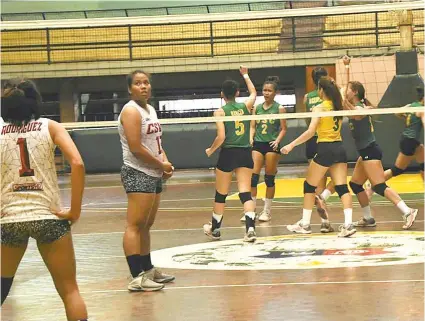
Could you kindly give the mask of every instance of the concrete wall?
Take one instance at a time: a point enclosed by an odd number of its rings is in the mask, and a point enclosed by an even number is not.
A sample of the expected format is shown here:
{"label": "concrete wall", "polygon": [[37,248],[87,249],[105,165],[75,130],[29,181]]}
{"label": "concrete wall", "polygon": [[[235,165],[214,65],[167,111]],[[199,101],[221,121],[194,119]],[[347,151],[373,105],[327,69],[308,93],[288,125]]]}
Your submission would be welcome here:
{"label": "concrete wall", "polygon": [[[218,156],[218,151],[209,159],[205,154],[205,149],[209,147],[215,137],[216,131],[214,124],[193,124],[189,125],[163,125],[163,145],[168,157],[177,169],[206,168],[215,167]],[[122,152],[117,129],[91,129],[73,131],[72,136],[84,160],[87,172],[92,173],[105,173],[118,172],[122,164]],[[395,126],[388,127],[384,122],[375,124],[375,131],[377,140],[384,152],[383,162],[385,168],[392,166],[399,150],[398,144],[403,125],[402,120]],[[344,145],[347,151],[349,162],[355,162],[358,157],[350,131],[346,120],[344,120],[342,131]],[[288,143],[298,136],[306,129],[305,122],[301,120],[288,120],[288,132],[282,143]],[[288,155],[282,156],[280,163],[289,164],[306,163],[305,152],[305,145],[296,148]]]}

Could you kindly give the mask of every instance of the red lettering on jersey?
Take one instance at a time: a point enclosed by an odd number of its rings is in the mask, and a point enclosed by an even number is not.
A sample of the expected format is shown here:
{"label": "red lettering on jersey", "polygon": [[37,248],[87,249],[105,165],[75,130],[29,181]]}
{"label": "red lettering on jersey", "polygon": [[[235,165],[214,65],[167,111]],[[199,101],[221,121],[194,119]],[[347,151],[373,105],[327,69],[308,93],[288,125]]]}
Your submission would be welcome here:
{"label": "red lettering on jersey", "polygon": [[148,123],[147,134],[157,133],[162,131],[161,127],[159,123],[150,123],[149,125]]}
{"label": "red lettering on jersey", "polygon": [[41,131],[42,130],[41,126],[42,128],[42,123],[41,122],[37,122],[38,126],[37,131]]}

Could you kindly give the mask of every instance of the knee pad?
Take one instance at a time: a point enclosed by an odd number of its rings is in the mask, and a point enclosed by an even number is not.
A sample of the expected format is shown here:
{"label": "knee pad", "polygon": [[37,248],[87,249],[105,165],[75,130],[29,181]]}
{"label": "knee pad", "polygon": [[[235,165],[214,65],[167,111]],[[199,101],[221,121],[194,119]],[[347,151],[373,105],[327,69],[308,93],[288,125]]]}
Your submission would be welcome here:
{"label": "knee pad", "polygon": [[226,201],[227,194],[221,194],[217,191],[216,190],[215,198],[215,202],[218,203],[225,203]]}
{"label": "knee pad", "polygon": [[418,164],[419,166],[420,171],[424,171],[425,169],[425,164],[424,163],[420,163]]}
{"label": "knee pad", "polygon": [[376,185],[372,187],[373,191],[382,196],[384,196],[385,191],[388,187],[385,182],[384,183],[376,184]]}
{"label": "knee pad", "polygon": [[399,175],[403,173],[405,170],[399,168],[395,166],[394,165],[391,169],[393,176],[394,177]]}
{"label": "knee pad", "polygon": [[259,180],[259,176],[260,178],[259,174],[252,174],[251,181],[251,187],[257,187]]}
{"label": "knee pad", "polygon": [[251,193],[252,192],[242,192],[244,193],[239,193],[239,197],[242,204],[243,204],[248,201],[252,200]]}
{"label": "knee pad", "polygon": [[274,187],[275,185],[275,175],[267,175],[266,173],[265,178],[265,183],[267,187]]}
{"label": "knee pad", "polygon": [[304,181],[304,194],[311,193],[315,193],[316,187],[311,185],[306,181]]}
{"label": "knee pad", "polygon": [[350,187],[354,194],[356,194],[356,195],[364,191],[364,189],[362,185],[355,183],[351,181],[349,183]]}
{"label": "knee pad", "polygon": [[340,185],[335,185],[335,190],[339,196],[340,198],[344,195],[348,193],[349,193],[348,187],[347,184],[344,184]]}

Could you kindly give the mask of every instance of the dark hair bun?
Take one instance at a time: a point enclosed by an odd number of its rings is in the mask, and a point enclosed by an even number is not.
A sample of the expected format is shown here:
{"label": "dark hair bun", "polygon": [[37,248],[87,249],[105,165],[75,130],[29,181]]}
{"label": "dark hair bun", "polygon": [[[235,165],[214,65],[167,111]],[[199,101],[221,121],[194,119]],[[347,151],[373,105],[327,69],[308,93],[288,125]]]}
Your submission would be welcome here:
{"label": "dark hair bun", "polygon": [[280,82],[280,80],[278,76],[269,76],[266,78],[266,82],[273,82],[277,84],[278,86]]}

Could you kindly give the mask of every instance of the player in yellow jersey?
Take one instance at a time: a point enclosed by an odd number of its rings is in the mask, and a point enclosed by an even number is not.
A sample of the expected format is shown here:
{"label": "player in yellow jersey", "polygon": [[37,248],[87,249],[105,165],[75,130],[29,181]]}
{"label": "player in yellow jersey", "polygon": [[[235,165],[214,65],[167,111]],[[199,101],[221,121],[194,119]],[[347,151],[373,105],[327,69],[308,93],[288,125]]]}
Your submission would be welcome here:
{"label": "player in yellow jersey", "polygon": [[[318,145],[317,153],[309,165],[306,179],[304,183],[304,198],[303,215],[302,219],[295,224],[286,226],[290,231],[303,234],[311,234],[311,229],[310,224],[312,209],[315,202],[315,192],[318,184],[329,169],[332,179],[335,184],[335,189],[342,201],[344,210],[345,222],[340,228],[339,237],[348,237],[354,234],[356,231],[352,223],[352,198],[347,185],[347,159],[346,152],[342,143],[341,133],[342,117],[330,117],[313,117],[308,128],[305,132],[292,142],[281,149],[282,154],[288,154],[295,147],[306,142],[309,139],[317,132],[318,137],[317,141]],[[328,77],[323,77],[319,79],[318,93],[323,102],[314,108],[313,112],[320,114],[321,112],[343,110],[341,93],[334,80]]]}

